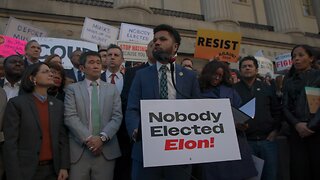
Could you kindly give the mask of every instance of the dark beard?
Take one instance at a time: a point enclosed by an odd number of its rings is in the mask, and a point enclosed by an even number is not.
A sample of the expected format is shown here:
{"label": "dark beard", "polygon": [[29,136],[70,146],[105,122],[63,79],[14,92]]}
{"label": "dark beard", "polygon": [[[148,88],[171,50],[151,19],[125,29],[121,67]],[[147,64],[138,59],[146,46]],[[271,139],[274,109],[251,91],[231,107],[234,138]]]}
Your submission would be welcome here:
{"label": "dark beard", "polygon": [[171,57],[170,54],[162,50],[156,50],[152,52],[153,54],[153,56],[158,62],[166,64],[167,63],[168,63]]}

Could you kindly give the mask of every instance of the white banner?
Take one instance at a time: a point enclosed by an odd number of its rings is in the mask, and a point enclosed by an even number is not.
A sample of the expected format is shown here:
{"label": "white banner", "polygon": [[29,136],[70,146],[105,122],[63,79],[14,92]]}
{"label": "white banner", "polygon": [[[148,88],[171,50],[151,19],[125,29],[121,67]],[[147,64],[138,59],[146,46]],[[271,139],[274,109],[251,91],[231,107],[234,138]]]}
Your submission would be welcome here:
{"label": "white banner", "polygon": [[258,68],[258,73],[263,76],[265,76],[268,72],[273,78],[274,76],[274,71],[273,62],[267,58],[263,57],[254,57],[257,59],[259,67]]}
{"label": "white banner", "polygon": [[292,64],[291,53],[285,53],[287,54],[282,54],[277,56],[276,58],[275,56],[275,63],[277,72],[279,72],[283,71],[288,70],[290,69]]}
{"label": "white banner", "polygon": [[10,17],[8,21],[8,23],[5,30],[4,35],[10,36],[14,38],[26,41],[29,41],[31,37],[45,37],[47,36],[47,32],[41,29],[28,24],[13,17]]}
{"label": "white banner", "polygon": [[128,42],[120,42],[119,40],[118,45],[121,49],[122,49],[125,61],[134,61],[145,62],[148,60],[146,52],[147,48],[147,45],[141,44],[132,43]]}
{"label": "white banner", "polygon": [[123,23],[121,23],[120,33],[119,37],[119,41],[134,42],[142,44],[148,44],[153,38],[153,29],[131,24]]}
{"label": "white banner", "polygon": [[84,23],[81,35],[81,39],[82,39],[98,44],[102,46],[108,46],[111,44],[116,44],[116,41],[118,37],[119,29],[117,28],[86,17]]}
{"label": "white banner", "polygon": [[73,66],[69,58],[73,51],[77,50],[75,49],[79,49],[82,51],[87,51],[91,50],[94,51],[98,51],[97,45],[89,42],[74,40],[67,39],[51,38],[45,38],[33,37],[32,39],[36,40],[40,44],[42,51],[40,55],[40,60],[44,61],[46,57],[52,54],[58,54],[62,59],[62,61],[64,68],[69,69],[67,68],[72,68]]}
{"label": "white banner", "polygon": [[241,159],[236,134],[230,103],[230,99],[195,99],[191,100],[141,100],[141,115],[144,167],[148,167],[174,165],[212,162],[221,161],[237,160]]}

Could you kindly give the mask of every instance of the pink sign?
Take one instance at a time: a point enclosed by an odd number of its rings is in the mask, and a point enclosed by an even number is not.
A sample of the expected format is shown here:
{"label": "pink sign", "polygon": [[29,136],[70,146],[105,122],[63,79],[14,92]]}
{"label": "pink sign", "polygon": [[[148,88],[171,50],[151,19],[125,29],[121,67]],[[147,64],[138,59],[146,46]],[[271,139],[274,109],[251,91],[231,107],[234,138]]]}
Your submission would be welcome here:
{"label": "pink sign", "polygon": [[24,49],[27,42],[25,41],[14,38],[8,36],[0,35],[0,56],[6,57],[12,55],[19,54],[24,55]]}

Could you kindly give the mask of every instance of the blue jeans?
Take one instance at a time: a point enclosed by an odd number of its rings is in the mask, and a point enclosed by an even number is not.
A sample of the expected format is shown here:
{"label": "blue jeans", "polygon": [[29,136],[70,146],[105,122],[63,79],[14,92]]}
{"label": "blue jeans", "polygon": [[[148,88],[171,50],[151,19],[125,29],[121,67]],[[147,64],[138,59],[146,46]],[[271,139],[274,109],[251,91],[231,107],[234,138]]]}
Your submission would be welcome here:
{"label": "blue jeans", "polygon": [[250,146],[252,149],[254,155],[264,160],[264,165],[261,180],[276,180],[277,178],[278,164],[278,150],[277,143],[274,141],[263,140],[261,141],[256,141],[248,140],[248,142]]}

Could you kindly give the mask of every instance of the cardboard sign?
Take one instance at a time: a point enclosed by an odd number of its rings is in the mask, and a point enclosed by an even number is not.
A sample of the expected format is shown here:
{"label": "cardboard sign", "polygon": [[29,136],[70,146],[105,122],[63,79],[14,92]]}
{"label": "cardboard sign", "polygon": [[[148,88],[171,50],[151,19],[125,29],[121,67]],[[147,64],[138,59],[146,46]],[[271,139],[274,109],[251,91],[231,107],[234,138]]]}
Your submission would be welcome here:
{"label": "cardboard sign", "polygon": [[219,161],[237,160],[241,159],[240,155],[231,107],[229,99],[194,99],[190,100],[141,100],[141,117],[144,167],[148,167],[174,165],[212,162]]}
{"label": "cardboard sign", "polygon": [[130,42],[134,42],[142,44],[148,44],[153,38],[153,29],[131,24],[123,23],[121,23],[120,33],[119,37],[119,41]]}
{"label": "cardboard sign", "polygon": [[284,70],[289,70],[291,68],[292,64],[291,54],[289,53],[285,53],[287,54],[283,54],[279,55],[276,57],[275,58],[276,71],[279,72],[286,71]]}
{"label": "cardboard sign", "polygon": [[91,42],[104,46],[108,46],[111,44],[116,44],[116,41],[118,37],[119,29],[115,27],[108,25],[92,19],[86,17],[84,23],[81,35],[81,39],[87,40],[87,41]]}
{"label": "cardboard sign", "polygon": [[0,35],[0,56],[7,57],[11,55],[17,55],[19,54],[24,55],[24,49],[27,42],[25,41],[10,37],[2,35]]}
{"label": "cardboard sign", "polygon": [[226,32],[200,29],[197,33],[196,43],[195,50],[195,58],[201,58],[208,59],[219,58],[219,60],[229,62],[237,62],[238,60],[239,53],[241,40],[241,34],[237,33],[230,32]]}
{"label": "cardboard sign", "polygon": [[28,41],[32,38],[30,37],[45,37],[47,36],[47,32],[41,29],[28,24],[22,21],[15,19],[17,18],[10,17],[4,33],[5,35],[18,39],[26,41]]}
{"label": "cardboard sign", "polygon": [[40,44],[42,51],[40,55],[40,60],[45,60],[49,55],[54,54],[58,54],[62,59],[62,61],[64,68],[71,68],[73,67],[71,62],[69,58],[73,51],[77,50],[75,49],[79,49],[82,51],[87,51],[91,50],[94,51],[98,51],[97,45],[92,43],[82,41],[66,39],[54,38],[39,38],[33,37],[35,38],[31,38],[35,40]]}
{"label": "cardboard sign", "polygon": [[274,76],[274,69],[272,61],[264,57],[254,57],[257,59],[258,63],[258,73],[263,76],[265,76],[268,72],[273,78]]}
{"label": "cardboard sign", "polygon": [[315,113],[318,111],[320,104],[320,88],[310,87],[305,87],[306,94],[309,108],[310,113],[314,114]]}
{"label": "cardboard sign", "polygon": [[118,42],[118,46],[122,49],[124,57],[124,59],[127,61],[134,61],[145,62],[148,60],[146,52],[147,48],[147,45],[141,44],[132,43],[126,42]]}

